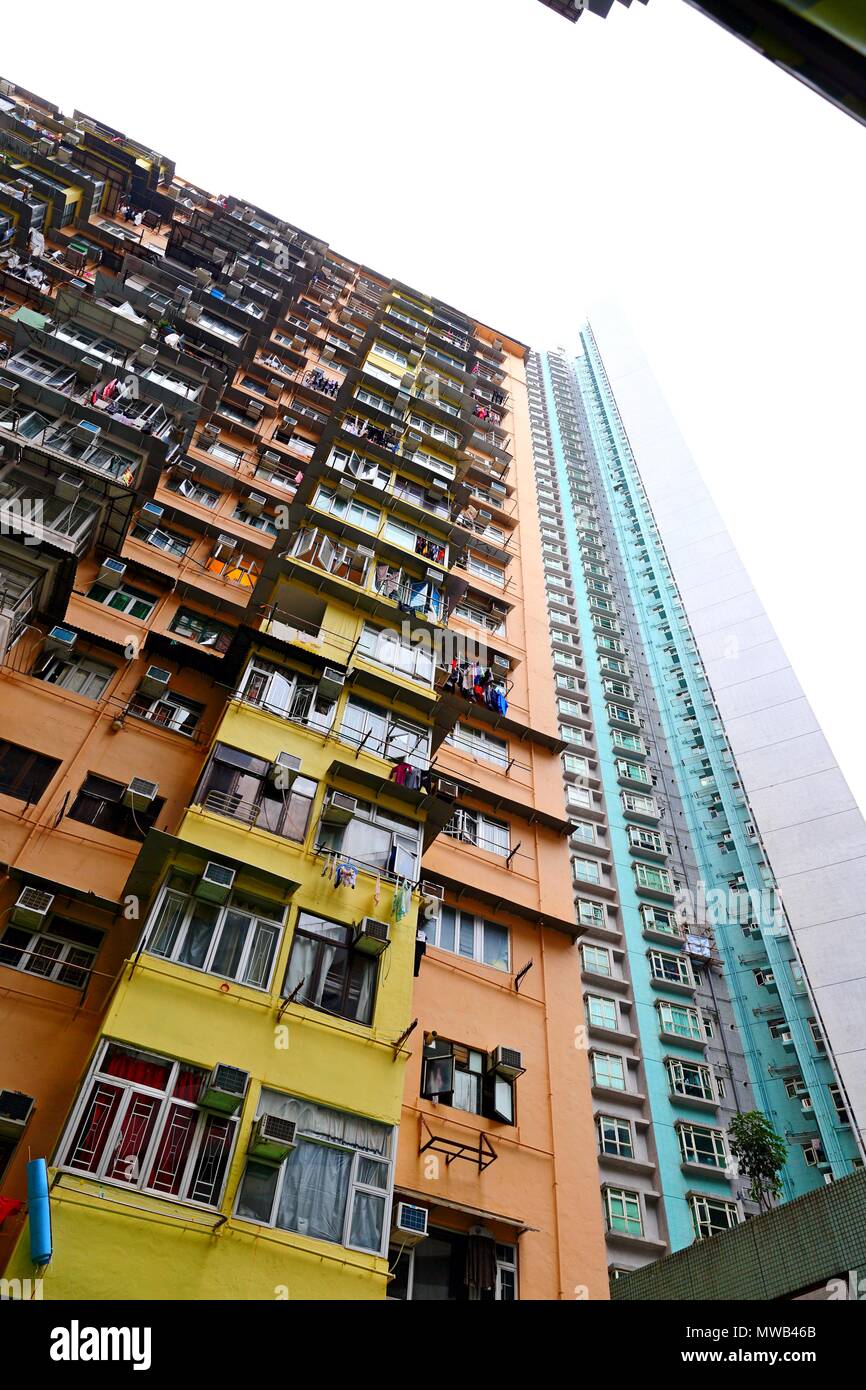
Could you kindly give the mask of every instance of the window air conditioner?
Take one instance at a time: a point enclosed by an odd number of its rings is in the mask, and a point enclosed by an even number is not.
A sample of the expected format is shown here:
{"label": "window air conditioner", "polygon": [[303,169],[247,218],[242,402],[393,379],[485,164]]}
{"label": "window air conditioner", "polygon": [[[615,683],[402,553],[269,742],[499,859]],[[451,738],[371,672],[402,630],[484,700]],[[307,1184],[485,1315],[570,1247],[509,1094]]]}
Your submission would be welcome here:
{"label": "window air conditioner", "polygon": [[17,1140],[23,1131],[34,1109],[34,1098],[23,1093],[9,1090],[0,1090],[0,1137]]}
{"label": "window air conditioner", "polygon": [[249,515],[256,516],[260,515],[267,501],[266,495],[256,492],[250,492],[247,497],[244,503],[244,509]]}
{"label": "window air conditioner", "polygon": [[208,423],[203,426],[202,433],[203,436],[213,440],[218,439],[220,434],[220,430],[218,426],[212,423]]}
{"label": "window air conditioner", "polygon": [[285,788],[289,787],[297,774],[301,771],[301,760],[298,756],[285,752],[280,752],[270,766],[269,771],[269,779]]}
{"label": "window air conditioner", "polygon": [[127,570],[126,563],[119,559],[112,557],[108,557],[101,563],[98,575],[99,581],[109,588],[114,589],[119,586]]}
{"label": "window air conditioner", "polygon": [[168,688],[171,677],[171,672],[157,666],[149,666],[140,685],[141,693],[151,697],[160,697]]}
{"label": "window air conditioner", "polygon": [[194,476],[196,472],[196,465],[192,460],[182,459],[175,462],[172,466],[172,471],[177,470],[187,476]]}
{"label": "window air conditioner", "polygon": [[272,450],[264,449],[261,454],[261,457],[263,461],[271,465],[279,465],[284,461],[281,455]]}
{"label": "window air conditioner", "polygon": [[504,1078],[515,1079],[524,1073],[525,1069],[522,1064],[522,1054],[517,1050],[505,1047],[498,1047],[493,1050],[488,1059],[487,1071]]}
{"label": "window air conditioner", "polygon": [[73,502],[79,499],[84,489],[83,479],[75,474],[61,473],[56,484],[57,495],[65,501]]}
{"label": "window air conditioner", "polygon": [[456,800],[459,795],[459,784],[453,780],[437,777],[434,784],[436,793],[441,796],[451,800]]}
{"label": "window air conditioner", "polygon": [[71,653],[76,645],[78,633],[72,630],[58,625],[49,630],[44,647],[44,653]]}
{"label": "window air conditioner", "polygon": [[354,818],[357,810],[357,803],[356,798],[341,792],[333,791],[323,810],[322,821],[326,824],[346,825]]}
{"label": "window air conditioner", "polygon": [[101,433],[101,428],[97,425],[92,425],[89,420],[79,420],[72,432],[75,439],[75,443],[96,443]]}
{"label": "window air conditioner", "polygon": [[149,520],[160,520],[164,514],[164,508],[161,504],[151,501],[143,503],[142,512]]}
{"label": "window air conditioner", "polygon": [[123,804],[135,811],[143,811],[151,807],[156,798],[158,791],[158,784],[139,778],[133,778],[123,794]]}
{"label": "window air conditioner", "polygon": [[331,699],[337,699],[345,683],[345,672],[335,667],[324,667],[319,680],[318,691],[321,696]]}
{"label": "window air conditioner", "polygon": [[422,897],[433,898],[439,901],[444,901],[444,886],[428,880],[421,881],[420,889]]}
{"label": "window air conditioner", "polygon": [[29,886],[25,886],[21,891],[11,913],[11,923],[32,930],[39,930],[44,926],[54,901],[54,894]]}
{"label": "window air conditioner", "polygon": [[492,658],[492,666],[505,671],[510,671],[511,667],[511,663],[509,658],[499,655],[494,655]]}
{"label": "window air conditioner", "polygon": [[19,388],[19,384],[5,379],[0,381],[0,403],[9,404],[14,404]]}
{"label": "window air conditioner", "polygon": [[204,1109],[226,1114],[236,1114],[243,1103],[249,1080],[249,1073],[226,1064],[217,1064],[209,1077],[204,1081],[198,1103]]}
{"label": "window air conditioner", "polygon": [[198,899],[219,904],[223,904],[228,900],[235,881],[236,871],[230,867],[214,861],[207,863],[193,891],[193,895]]}
{"label": "window air conditioner", "polygon": [[265,1114],[258,1118],[253,1126],[248,1147],[248,1154],[258,1161],[276,1165],[281,1164],[295,1147],[296,1126],[294,1122],[275,1115]]}
{"label": "window air conditioner", "polygon": [[214,558],[225,558],[235,553],[239,547],[239,542],[235,537],[221,532],[217,537],[214,546],[213,554]]}
{"label": "window air conditioner", "polygon": [[417,1244],[427,1236],[428,1224],[428,1210],[419,1206],[399,1201],[396,1206],[393,1228],[397,1239],[400,1244],[409,1245]]}
{"label": "window air conditioner", "polygon": [[355,931],[354,946],[357,951],[374,956],[382,954],[389,944],[389,927],[388,923],[369,917],[365,917]]}

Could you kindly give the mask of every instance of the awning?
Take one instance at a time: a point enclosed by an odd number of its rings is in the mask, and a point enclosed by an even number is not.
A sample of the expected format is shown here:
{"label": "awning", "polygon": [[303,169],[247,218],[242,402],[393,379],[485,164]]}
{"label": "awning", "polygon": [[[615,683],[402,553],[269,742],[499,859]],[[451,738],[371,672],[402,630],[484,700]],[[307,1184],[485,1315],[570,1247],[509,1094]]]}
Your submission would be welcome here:
{"label": "awning", "polygon": [[428,1207],[433,1211],[443,1209],[473,1217],[477,1221],[489,1221],[511,1228],[518,1237],[526,1232],[535,1232],[540,1229],[513,1218],[439,1197],[433,1198],[429,1192],[421,1192],[396,1186],[395,1197]]}

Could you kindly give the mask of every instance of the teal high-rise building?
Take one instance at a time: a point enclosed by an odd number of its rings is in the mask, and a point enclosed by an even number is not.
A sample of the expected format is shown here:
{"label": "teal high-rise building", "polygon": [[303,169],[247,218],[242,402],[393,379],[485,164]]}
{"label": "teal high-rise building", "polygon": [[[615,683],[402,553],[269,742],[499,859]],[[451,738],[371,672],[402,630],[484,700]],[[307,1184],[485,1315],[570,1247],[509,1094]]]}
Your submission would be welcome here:
{"label": "teal high-rise building", "polygon": [[[789,702],[791,690],[754,664],[770,638],[753,639],[755,610],[726,613],[719,628],[708,621],[707,592],[734,593],[732,548],[689,458],[660,439],[670,422],[656,389],[630,402],[634,427],[642,427],[645,455],[627,429],[593,328],[585,327],[575,361],[561,352],[532,355],[528,382],[542,542],[561,733],[570,750],[563,755],[577,912],[587,929],[582,942],[585,1042],[590,1052],[602,1195],[611,1267],[626,1270],[737,1223],[755,1209],[730,1159],[725,1131],[734,1113],[759,1109],[789,1144],[782,1201],[850,1173],[862,1161],[862,1077],[844,1017],[845,987],[854,990],[863,952],[853,929],[836,928],[846,938],[835,980],[822,975],[814,907],[823,868],[802,845],[781,842],[777,869],[767,849],[784,816],[778,804],[756,814],[766,775],[762,709]],[[866,830],[834,763],[835,779],[822,791],[860,847],[850,868],[852,898],[864,880]],[[646,378],[613,318],[603,327],[625,385]],[[745,686],[756,709],[722,711],[714,683],[730,669],[732,690]],[[810,773],[795,737],[787,755],[807,783]],[[813,887],[792,886],[797,856]],[[734,640],[736,662],[715,646]],[[689,607],[682,576],[697,597]]]}

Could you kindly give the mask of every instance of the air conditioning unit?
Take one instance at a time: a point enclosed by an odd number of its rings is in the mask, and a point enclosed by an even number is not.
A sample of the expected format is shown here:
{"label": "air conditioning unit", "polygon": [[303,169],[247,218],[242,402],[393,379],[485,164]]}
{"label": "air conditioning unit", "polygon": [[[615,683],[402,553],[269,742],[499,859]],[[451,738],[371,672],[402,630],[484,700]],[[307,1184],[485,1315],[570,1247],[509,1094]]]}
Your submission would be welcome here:
{"label": "air conditioning unit", "polygon": [[23,1131],[33,1111],[35,1103],[34,1098],[23,1093],[9,1090],[0,1090],[0,1137],[17,1140]]}
{"label": "air conditioning unit", "polygon": [[259,1161],[275,1165],[281,1164],[295,1147],[296,1126],[294,1122],[275,1115],[264,1114],[256,1120],[252,1130],[248,1147],[248,1152],[251,1157]]}
{"label": "air conditioning unit", "polygon": [[460,791],[458,783],[449,779],[438,777],[435,781],[434,786],[436,793],[441,796],[451,800],[456,800],[459,796]]}
{"label": "air conditioning unit", "polygon": [[56,491],[58,496],[65,501],[74,502],[80,498],[84,489],[83,479],[75,474],[61,473],[56,483]]}
{"label": "air conditioning unit", "polygon": [[356,798],[341,792],[333,791],[323,810],[322,819],[324,824],[344,825],[349,823],[357,813],[357,803]]}
{"label": "air conditioning unit", "polygon": [[188,323],[197,323],[201,319],[203,311],[203,306],[193,301],[189,301],[186,306],[185,311],[185,318]]}
{"label": "air conditioning unit", "polygon": [[54,901],[54,894],[27,885],[21,891],[11,913],[11,923],[31,930],[39,930],[44,926]]}
{"label": "air conditioning unit", "polygon": [[337,667],[324,667],[319,680],[318,691],[321,696],[334,699],[338,697],[345,683],[345,673]]}
{"label": "air conditioning unit", "polygon": [[160,697],[168,688],[171,677],[170,671],[154,666],[149,666],[140,685],[141,692],[151,697]]}
{"label": "air conditioning unit", "polygon": [[158,784],[139,778],[133,778],[123,794],[123,804],[134,811],[144,811],[151,807],[156,798],[158,791]]}
{"label": "air conditioning unit", "polygon": [[187,477],[191,477],[195,475],[196,471],[196,464],[192,460],[186,459],[180,459],[172,464],[172,473],[176,470]]}
{"label": "air conditioning unit", "polygon": [[354,946],[357,951],[374,956],[382,954],[389,944],[389,927],[388,923],[366,916],[355,929]]}
{"label": "air conditioning unit", "polygon": [[522,1064],[522,1056],[520,1052],[514,1049],[503,1047],[497,1047],[489,1056],[487,1068],[489,1072],[504,1078],[515,1079],[524,1073],[525,1069]]}
{"label": "air conditioning unit", "polygon": [[239,541],[233,536],[223,533],[217,535],[213,553],[214,558],[224,558],[233,554],[239,549]]}
{"label": "air conditioning unit", "polygon": [[301,760],[298,756],[285,752],[280,752],[270,766],[269,771],[269,779],[273,782],[285,787],[289,786],[301,769]]}
{"label": "air conditioning unit", "polygon": [[126,572],[127,567],[125,562],[115,557],[108,557],[101,563],[98,575],[98,580],[109,588],[114,589],[119,586]]}
{"label": "air conditioning unit", "polygon": [[267,502],[266,496],[257,492],[250,492],[247,497],[244,506],[247,513],[254,516],[258,516],[262,511]]}
{"label": "air conditioning unit", "polygon": [[212,423],[208,423],[203,426],[202,431],[202,435],[212,440],[218,439],[220,435],[220,428],[216,425]]}
{"label": "air conditioning unit", "polygon": [[193,895],[198,899],[219,904],[223,904],[228,900],[235,881],[236,870],[215,861],[207,863],[193,891]]}
{"label": "air conditioning unit", "polygon": [[427,1236],[428,1228],[428,1210],[420,1206],[399,1201],[396,1206],[393,1227],[395,1235],[401,1244],[408,1245],[415,1245]]}
{"label": "air conditioning unit", "polygon": [[142,515],[149,520],[158,521],[163,517],[165,509],[162,505],[151,501],[143,503],[142,510]]}
{"label": "air conditioning unit", "polygon": [[17,395],[19,390],[19,384],[5,379],[0,381],[0,403],[9,404],[14,404]]}
{"label": "air conditioning unit", "polygon": [[284,462],[283,457],[278,453],[272,450],[267,449],[263,449],[261,453],[262,460],[272,466],[278,466]]}
{"label": "air conditioning unit", "polygon": [[101,435],[101,427],[98,426],[88,421],[82,420],[75,425],[73,432],[74,442],[81,444],[92,444],[98,441]]}
{"label": "air conditioning unit", "polygon": [[261,416],[264,410],[264,404],[258,401],[248,401],[246,408],[246,413],[248,417],[254,420],[258,420]]}
{"label": "air conditioning unit", "polygon": [[138,350],[136,354],[136,362],[147,367],[151,367],[158,361],[158,349],[143,344]]}
{"label": "air conditioning unit", "polygon": [[444,901],[444,887],[441,885],[428,880],[421,881],[420,890],[422,897],[433,898],[439,901]]}
{"label": "air conditioning unit", "polygon": [[72,630],[57,624],[50,630],[46,639],[44,649],[45,654],[56,653],[70,654],[76,645],[78,633]]}
{"label": "air conditioning unit", "polygon": [[212,273],[204,267],[200,266],[195,268],[195,274],[199,283],[206,287],[210,285],[213,279]]}
{"label": "air conditioning unit", "polygon": [[352,497],[356,492],[356,483],[343,478],[337,485],[337,491],[339,495],[346,497]]}
{"label": "air conditioning unit", "polygon": [[237,1113],[244,1100],[249,1080],[249,1073],[226,1064],[218,1064],[213,1070],[209,1078],[204,1081],[198,1103],[203,1109],[231,1115]]}
{"label": "air conditioning unit", "polygon": [[493,655],[491,665],[499,670],[510,671],[511,667],[511,662],[509,658],[499,655]]}

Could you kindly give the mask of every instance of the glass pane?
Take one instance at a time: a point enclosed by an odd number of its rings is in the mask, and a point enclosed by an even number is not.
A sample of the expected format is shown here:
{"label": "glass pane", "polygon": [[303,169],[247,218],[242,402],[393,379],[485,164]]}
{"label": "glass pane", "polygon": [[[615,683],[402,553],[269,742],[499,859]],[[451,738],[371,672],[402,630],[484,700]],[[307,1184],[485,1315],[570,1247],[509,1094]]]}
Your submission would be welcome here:
{"label": "glass pane", "polygon": [[377,1252],[381,1247],[385,1205],[385,1198],[362,1192],[356,1192],[353,1208],[351,1228],[349,1240],[350,1245]]}
{"label": "glass pane", "polygon": [[234,978],[237,974],[248,931],[250,927],[250,918],[244,914],[234,911],[228,911],[225,917],[218,945],[210,968],[214,973]]}
{"label": "glass pane", "polygon": [[185,941],[178,958],[183,963],[191,965],[199,969],[203,968],[206,957],[211,944],[218,908],[199,903],[196,903],[187,931]]}
{"label": "glass pane", "polygon": [[356,1181],[361,1184],[385,1190],[387,1186],[388,1172],[388,1165],[366,1157],[359,1158]]}
{"label": "glass pane", "polygon": [[507,971],[509,962],[509,945],[508,930],[488,922],[483,925],[483,960],[486,965]]}
{"label": "glass pane", "polygon": [[350,1152],[302,1139],[283,1164],[284,1178],[276,1225],[300,1234],[341,1243],[343,1234],[353,1156]]}
{"label": "glass pane", "polygon": [[248,1162],[244,1176],[237,1211],[239,1217],[267,1224],[269,1223],[280,1169],[251,1162]]}

